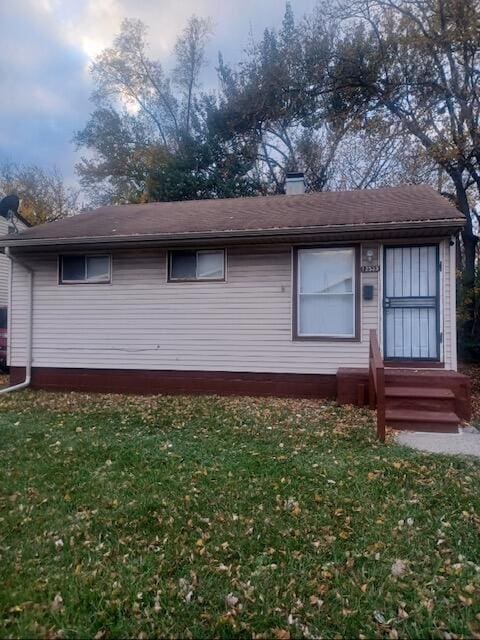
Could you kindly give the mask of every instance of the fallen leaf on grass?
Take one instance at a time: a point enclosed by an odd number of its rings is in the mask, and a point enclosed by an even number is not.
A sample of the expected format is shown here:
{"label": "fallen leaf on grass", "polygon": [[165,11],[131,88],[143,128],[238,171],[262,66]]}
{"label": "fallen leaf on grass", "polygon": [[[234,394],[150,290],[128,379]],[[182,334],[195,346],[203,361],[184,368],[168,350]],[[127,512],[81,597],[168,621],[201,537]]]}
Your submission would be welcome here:
{"label": "fallen leaf on grass", "polygon": [[56,594],[51,604],[51,608],[52,612],[59,612],[63,610],[63,599],[61,595],[60,594]]}
{"label": "fallen leaf on grass", "polygon": [[323,605],[323,600],[319,599],[316,595],[312,595],[309,599],[310,604],[319,608]]}
{"label": "fallen leaf on grass", "polygon": [[386,620],[384,616],[381,612],[377,611],[373,611],[373,616],[376,622],[377,622],[380,624],[386,624]]}
{"label": "fallen leaf on grass", "polygon": [[401,560],[398,559],[392,564],[391,569],[391,575],[395,577],[398,577],[402,575],[406,572],[407,566],[405,562]]}
{"label": "fallen leaf on grass", "polygon": [[233,593],[229,593],[226,597],[226,604],[228,608],[234,608],[238,603],[239,602],[239,598],[234,595]]}

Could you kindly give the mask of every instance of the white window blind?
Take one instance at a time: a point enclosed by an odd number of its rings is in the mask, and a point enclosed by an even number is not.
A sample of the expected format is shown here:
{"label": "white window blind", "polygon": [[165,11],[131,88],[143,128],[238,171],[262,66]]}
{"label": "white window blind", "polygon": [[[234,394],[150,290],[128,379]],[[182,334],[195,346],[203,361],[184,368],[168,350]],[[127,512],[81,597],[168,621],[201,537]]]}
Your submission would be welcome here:
{"label": "white window blind", "polygon": [[355,250],[351,248],[316,248],[298,250],[297,315],[297,331],[299,336],[338,337],[355,337]]}

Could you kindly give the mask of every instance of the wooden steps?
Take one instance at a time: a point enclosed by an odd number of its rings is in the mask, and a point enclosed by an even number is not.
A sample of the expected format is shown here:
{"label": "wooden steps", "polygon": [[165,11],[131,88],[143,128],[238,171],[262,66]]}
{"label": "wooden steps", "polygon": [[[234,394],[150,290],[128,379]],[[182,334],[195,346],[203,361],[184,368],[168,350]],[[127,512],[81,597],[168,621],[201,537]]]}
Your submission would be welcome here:
{"label": "wooden steps", "polygon": [[445,411],[455,413],[455,395],[451,389],[443,388],[414,387],[393,385],[391,386],[387,383],[385,390],[386,404],[387,409],[392,409],[415,408],[416,410],[433,411]]}
{"label": "wooden steps", "polygon": [[408,385],[399,384],[398,380],[393,383],[387,377],[385,388],[386,425],[395,429],[434,432],[457,432],[461,421],[456,412],[456,400],[454,392],[449,388],[438,386],[439,378],[429,380],[424,378],[418,380],[419,386],[411,386],[411,377]]}
{"label": "wooden steps", "polygon": [[[371,399],[372,341],[371,337],[369,368],[362,369],[348,368],[340,368],[337,373],[337,401],[341,404],[351,404],[362,406],[368,404],[377,411],[377,434],[382,440],[383,424],[395,429],[404,430],[440,432],[457,432],[462,423],[471,421],[471,385],[468,377],[455,371],[438,368],[408,368],[384,367],[383,384],[379,387],[382,391],[380,401],[377,395],[378,384],[374,387],[373,403]],[[383,363],[377,353],[376,364],[377,370]],[[374,350],[378,352],[377,340],[373,340]]]}
{"label": "wooden steps", "polygon": [[386,408],[386,423],[389,427],[400,430],[425,431],[427,432],[454,433],[458,432],[458,428],[460,421],[456,413],[449,411],[430,411],[418,409],[392,409]]}

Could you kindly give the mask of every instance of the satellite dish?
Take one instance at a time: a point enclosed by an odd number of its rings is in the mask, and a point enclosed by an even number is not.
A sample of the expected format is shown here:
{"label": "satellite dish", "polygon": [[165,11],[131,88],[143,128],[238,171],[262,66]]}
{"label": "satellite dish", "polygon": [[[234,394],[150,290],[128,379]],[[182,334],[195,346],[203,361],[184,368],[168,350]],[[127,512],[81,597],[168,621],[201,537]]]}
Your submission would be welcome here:
{"label": "satellite dish", "polygon": [[19,206],[19,199],[17,195],[11,194],[3,198],[0,202],[0,215],[7,219],[13,218],[13,215],[17,214]]}

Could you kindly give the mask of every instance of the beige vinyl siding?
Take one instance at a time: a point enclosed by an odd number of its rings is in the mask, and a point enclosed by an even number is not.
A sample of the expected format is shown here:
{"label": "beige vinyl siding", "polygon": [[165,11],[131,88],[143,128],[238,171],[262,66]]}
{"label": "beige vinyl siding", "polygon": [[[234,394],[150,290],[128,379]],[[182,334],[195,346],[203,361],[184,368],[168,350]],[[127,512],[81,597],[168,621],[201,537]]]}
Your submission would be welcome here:
{"label": "beige vinyl siding", "polygon": [[[373,301],[361,301],[361,341],[292,341],[292,248],[285,246],[246,246],[227,249],[226,282],[167,282],[167,256],[164,250],[112,252],[112,284],[58,285],[57,256],[30,256],[28,260],[35,270],[34,299],[33,366],[135,369],[319,373],[335,373],[339,367],[367,367],[369,332],[373,327],[381,332],[381,306],[382,284],[381,273],[362,273],[360,285],[371,284],[375,287]],[[23,366],[25,357],[27,278],[21,267],[15,264],[12,306],[11,365]],[[450,295],[449,254],[447,241],[440,246],[443,263],[442,279],[444,349],[446,368],[452,368]]]}
{"label": "beige vinyl siding", "polygon": [[[226,282],[167,283],[166,278],[166,251],[113,252],[112,284],[58,285],[57,256],[30,257],[29,261],[35,269],[34,301],[33,366],[225,371],[334,373],[340,366],[365,367],[367,363],[369,329],[377,327],[378,313],[377,294],[372,302],[362,302],[361,342],[308,342],[292,341],[292,268],[290,247],[235,247],[227,250]],[[11,365],[20,366],[24,363],[26,293],[26,278],[15,265],[12,307]],[[363,274],[362,284],[371,283],[378,294],[378,273]]]}

